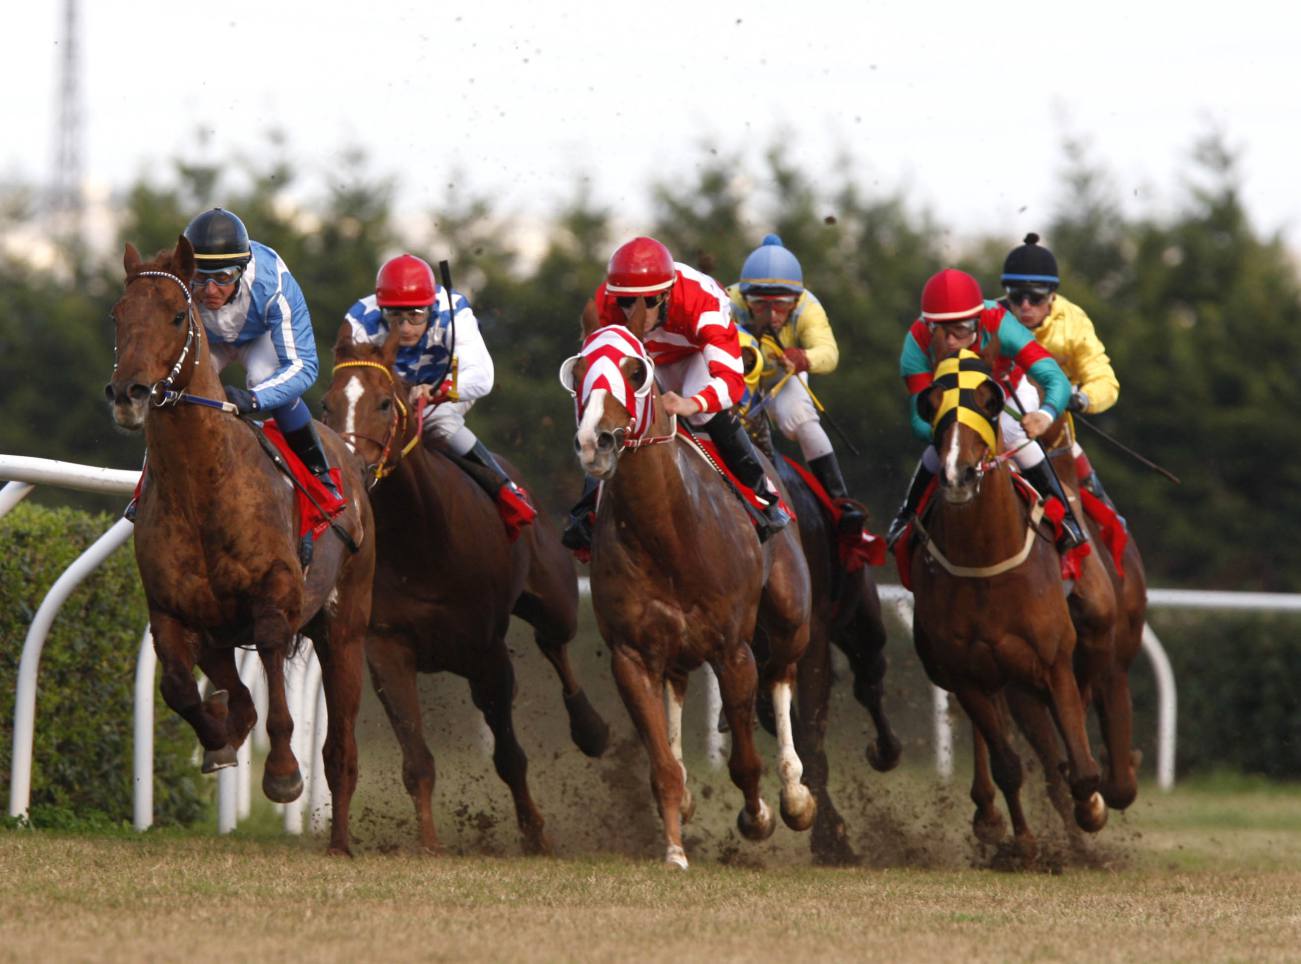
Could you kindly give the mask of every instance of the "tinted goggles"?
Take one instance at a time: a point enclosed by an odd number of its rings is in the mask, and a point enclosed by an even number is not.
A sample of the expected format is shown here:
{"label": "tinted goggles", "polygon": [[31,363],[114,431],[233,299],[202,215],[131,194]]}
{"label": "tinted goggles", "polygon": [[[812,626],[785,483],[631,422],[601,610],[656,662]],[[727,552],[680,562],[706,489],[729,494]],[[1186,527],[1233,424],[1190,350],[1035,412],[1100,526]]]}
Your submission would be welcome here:
{"label": "tinted goggles", "polygon": [[1051,290],[1046,288],[1038,288],[1017,286],[1006,288],[1006,295],[1009,302],[1015,306],[1027,301],[1034,306],[1039,306],[1045,303],[1051,295]]}
{"label": "tinted goggles", "polygon": [[198,290],[211,283],[223,288],[236,284],[242,275],[243,268],[237,266],[224,268],[208,270],[198,269],[190,283],[192,289]]}
{"label": "tinted goggles", "polygon": [[633,296],[622,296],[616,297],[616,303],[623,311],[630,311],[634,309],[638,301],[643,301],[648,311],[652,310],[660,305],[665,295],[661,292],[656,294]]}
{"label": "tinted goggles", "polygon": [[386,307],[382,309],[383,318],[391,324],[406,324],[414,326],[422,325],[428,322],[430,315],[430,309],[427,305],[420,307]]}

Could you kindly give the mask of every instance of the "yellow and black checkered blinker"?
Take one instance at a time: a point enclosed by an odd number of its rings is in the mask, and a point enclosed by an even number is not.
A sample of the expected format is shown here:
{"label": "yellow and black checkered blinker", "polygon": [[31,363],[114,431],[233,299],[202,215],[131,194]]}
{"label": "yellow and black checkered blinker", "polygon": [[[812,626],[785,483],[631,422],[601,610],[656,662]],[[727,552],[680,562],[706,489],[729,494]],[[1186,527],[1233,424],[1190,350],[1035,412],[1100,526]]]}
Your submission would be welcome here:
{"label": "yellow and black checkered blinker", "polygon": [[988,366],[977,354],[964,348],[956,355],[942,361],[935,369],[933,382],[945,389],[931,422],[933,439],[939,440],[954,421],[968,426],[978,433],[992,453],[997,450],[996,431],[994,420],[975,404],[975,391],[987,381],[1001,393]]}

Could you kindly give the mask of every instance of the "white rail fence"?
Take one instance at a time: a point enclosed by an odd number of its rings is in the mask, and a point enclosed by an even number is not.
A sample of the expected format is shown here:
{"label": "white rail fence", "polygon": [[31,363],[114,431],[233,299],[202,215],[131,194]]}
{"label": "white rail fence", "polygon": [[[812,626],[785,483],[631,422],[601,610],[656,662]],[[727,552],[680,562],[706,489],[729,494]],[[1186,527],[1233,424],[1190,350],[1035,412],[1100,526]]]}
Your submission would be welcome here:
{"label": "white rail fence", "polygon": [[[26,816],[29,810],[37,678],[40,656],[53,620],[74,589],[132,534],[132,523],[119,519],[55,581],[33,618],[24,642],[16,687],[9,816]],[[326,828],[330,816],[328,787],[324,778],[322,752],[326,727],[326,710],[319,663],[310,645],[286,665],[286,694],[294,724],[294,752],[300,761],[308,761],[303,795],[294,804],[280,805],[286,832],[302,833],[306,809],[313,832]],[[0,480],[10,480],[0,491],[0,519],[40,484],[97,492],[130,495],[139,473],[0,454]],[[148,628],[141,639],[134,688],[133,824],[140,831],[152,826],[154,702],[156,658]],[[1142,645],[1156,678],[1158,705],[1156,776],[1159,787],[1168,791],[1174,783],[1177,694],[1171,665],[1156,634],[1146,625]],[[1301,595],[1153,589],[1148,594],[1149,607],[1288,612],[1301,613]],[[237,766],[218,771],[218,832],[229,833],[249,814],[251,803],[251,749],[266,750],[265,724],[261,722],[239,751]],[[944,780],[953,773],[953,742],[948,694],[933,687],[935,767]],[[253,695],[260,721],[265,720],[266,682],[256,651],[242,650],[236,655],[240,676]],[[912,597],[899,585],[881,585],[881,599],[911,633]],[[711,764],[722,767],[725,757],[724,735],[707,726],[706,751]],[[721,702],[715,678],[708,673],[706,720],[717,720]],[[579,588],[588,595],[586,578]]]}

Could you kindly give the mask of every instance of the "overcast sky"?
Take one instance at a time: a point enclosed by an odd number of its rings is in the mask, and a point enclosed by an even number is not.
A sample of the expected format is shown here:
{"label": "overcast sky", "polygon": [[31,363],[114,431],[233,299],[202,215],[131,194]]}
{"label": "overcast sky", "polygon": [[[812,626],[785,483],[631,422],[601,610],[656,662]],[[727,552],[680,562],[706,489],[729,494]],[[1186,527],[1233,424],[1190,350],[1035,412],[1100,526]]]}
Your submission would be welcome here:
{"label": "overcast sky", "polygon": [[[704,140],[745,153],[754,163],[779,131],[789,135],[793,160],[815,175],[845,152],[856,160],[865,187],[900,191],[960,233],[1003,233],[1012,241],[1045,223],[1054,209],[1065,136],[1084,136],[1134,211],[1164,211],[1180,199],[1191,144],[1214,124],[1243,150],[1247,202],[1259,229],[1284,231],[1301,248],[1296,10],[1284,3],[1148,3],[1114,0],[1083,3],[841,2],[500,2],[155,2],[151,0],[81,0],[83,168],[88,182],[118,190],[153,168],[170,174],[172,157],[203,160],[196,130],[211,131],[211,154],[256,153],[270,127],[286,131],[299,168],[318,180],[329,175],[345,145],[367,144],[373,174],[394,173],[402,182],[401,201],[422,212],[438,206],[453,168],[469,172],[469,186],[499,194],[514,210],[541,216],[570,194],[575,170],[591,175],[595,194],[634,230],[647,215],[647,184],[655,177],[688,177]],[[0,142],[0,180],[41,180],[54,159],[62,0],[9,3],[3,20],[4,138]]]}

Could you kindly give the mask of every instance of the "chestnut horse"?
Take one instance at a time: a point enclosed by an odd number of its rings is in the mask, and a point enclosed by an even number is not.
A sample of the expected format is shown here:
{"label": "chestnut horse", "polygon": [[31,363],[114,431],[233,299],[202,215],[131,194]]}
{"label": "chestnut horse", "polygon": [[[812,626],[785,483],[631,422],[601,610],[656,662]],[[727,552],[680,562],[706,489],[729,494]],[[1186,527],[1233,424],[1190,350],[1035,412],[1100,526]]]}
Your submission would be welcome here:
{"label": "chestnut horse", "polygon": [[[840,561],[834,522],[807,482],[773,448],[770,422],[760,407],[754,407],[745,422],[758,447],[773,461],[798,519],[800,538],[811,579],[810,642],[797,667],[798,716],[795,722],[795,747],[804,765],[803,779],[817,800],[817,815],[810,838],[811,851],[818,862],[833,864],[856,862],[843,819],[836,809],[827,788],[829,769],[824,747],[833,675],[830,644],[834,643],[847,657],[853,674],[853,695],[871,716],[878,738],[866,747],[867,761],[881,773],[895,768],[901,756],[901,745],[883,709],[886,635],[875,577],[870,565],[848,573]],[[766,651],[766,642],[761,631],[755,645],[756,653]],[[761,703],[761,718],[767,727],[770,722]]]}
{"label": "chestnut horse", "polygon": [[938,491],[927,513],[910,567],[915,609],[914,644],[931,681],[954,694],[972,721],[975,758],[972,798],[977,808],[972,826],[981,840],[998,840],[1004,825],[993,804],[994,788],[988,777],[991,762],[994,782],[1003,793],[1011,817],[1017,851],[1027,863],[1035,858],[1036,844],[1021,807],[1022,764],[1012,745],[1000,703],[1002,693],[1020,691],[1048,708],[1065,745],[1076,823],[1093,833],[1106,822],[1106,806],[1098,791],[1100,769],[1089,748],[1082,702],[1072,666],[1077,636],[1067,607],[1056,547],[1038,528],[1037,519],[1015,488],[1005,457],[998,456],[1003,396],[985,363],[969,351],[939,363],[933,385],[918,398],[919,413],[935,426],[934,437],[941,464]]}
{"label": "chestnut horse", "polygon": [[527,758],[517,739],[512,718],[515,678],[505,638],[512,613],[533,625],[538,646],[560,676],[573,741],[591,758],[603,754],[609,732],[570,669],[565,646],[576,633],[578,596],[574,563],[552,526],[540,516],[511,543],[492,498],[446,455],[420,443],[420,417],[408,417],[408,386],[392,369],[400,340],[394,335],[381,346],[353,342],[351,325],[344,324],[335,343],[335,371],[324,401],[324,418],[366,461],[377,532],[374,602],[366,649],[373,682],[402,749],[404,783],[415,804],[421,846],[432,852],[440,849],[431,809],[435,777],[434,761],[423,734],[416,673],[448,671],[468,679],[474,703],[494,734],[494,767],[511,790],[526,851],[550,852],[543,819],[531,797],[527,781]]}
{"label": "chestnut horse", "polygon": [[[1094,550],[1082,559],[1080,575],[1071,588],[1068,605],[1078,638],[1075,659],[1076,676],[1083,700],[1095,708],[1106,750],[1105,771],[1099,791],[1110,809],[1126,809],[1137,796],[1136,764],[1138,756],[1132,747],[1132,704],[1127,675],[1141,647],[1146,613],[1146,582],[1142,559],[1131,533],[1127,535],[1119,571],[1097,523],[1080,502],[1079,484],[1071,451],[1074,437],[1071,421],[1062,417],[1047,434],[1049,454],[1077,517],[1085,522]],[[1012,713],[1043,763],[1049,797],[1067,822],[1072,810],[1069,795],[1061,776],[1062,754],[1052,731],[1052,723],[1040,704],[1015,696],[1009,700]]]}
{"label": "chestnut horse", "polygon": [[[233,647],[253,641],[267,676],[269,696],[267,731],[271,744],[263,779],[264,793],[275,802],[297,799],[304,783],[290,743],[293,727],[285,696],[284,661],[300,632],[311,637],[321,664],[328,711],[324,758],[333,809],[329,853],[349,854],[349,807],[358,774],[354,725],[360,699],[364,634],[370,614],[374,558],[373,521],[356,461],[333,432],[320,433],[329,459],[341,472],[346,505],[336,520],[356,547],[355,553],[330,529],[320,537],[307,572],[299,564],[294,490],[264,453],[251,425],[201,401],[225,398],[189,289],[196,264],[190,242],[181,236],[175,249],[144,263],[134,245],[125,246],[125,292],[111,310],[116,332],[114,373],[106,389],[115,423],[128,430],[145,429],[149,475],[140,496],[135,526],[135,551],[162,673],[161,690],[167,704],[193,727],[204,750],[203,772],[236,764],[236,752],[257,720],[253,700],[237,674]],[[195,661],[219,690],[202,701],[193,674]]]}
{"label": "chestnut horse", "polygon": [[742,503],[719,473],[676,434],[676,419],[662,411],[651,361],[641,340],[648,319],[640,299],[626,326],[601,327],[595,305],[589,301],[583,315],[584,351],[561,367],[562,384],[575,395],[578,419],[575,447],[584,472],[604,482],[594,533],[590,572],[592,601],[600,632],[611,649],[613,672],[621,695],[651,759],[651,782],[665,830],[667,864],[686,869],[681,826],[695,809],[682,759],[681,719],[689,672],[707,661],[716,673],[733,740],[728,771],[746,799],[737,826],[748,840],[766,839],[775,829],[774,817],[758,791],[762,766],[754,745],[753,724],[758,675],[750,644],[758,621],[770,643],[761,683],[772,692],[778,741],[782,817],[791,829],[808,830],[815,817],[816,801],[800,780],[803,768],[794,746],[790,713],[796,664],[807,646],[811,586],[795,526],[788,526],[761,545]]}

